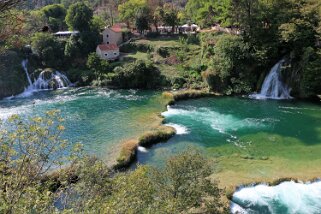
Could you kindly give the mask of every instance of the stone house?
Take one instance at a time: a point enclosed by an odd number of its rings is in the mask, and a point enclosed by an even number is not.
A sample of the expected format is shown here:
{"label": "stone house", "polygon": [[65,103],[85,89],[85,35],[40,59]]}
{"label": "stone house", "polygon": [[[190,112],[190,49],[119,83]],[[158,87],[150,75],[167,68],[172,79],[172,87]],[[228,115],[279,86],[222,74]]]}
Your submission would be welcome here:
{"label": "stone house", "polygon": [[120,54],[119,47],[115,44],[101,44],[97,46],[96,50],[96,54],[102,59],[108,60],[111,61],[116,60],[118,59]]}
{"label": "stone house", "polygon": [[123,23],[120,23],[116,24],[111,27],[107,27],[103,32],[103,43],[106,44],[115,44],[119,45],[124,42],[125,38],[124,39],[125,35],[123,34],[128,31],[127,26],[127,25]]}

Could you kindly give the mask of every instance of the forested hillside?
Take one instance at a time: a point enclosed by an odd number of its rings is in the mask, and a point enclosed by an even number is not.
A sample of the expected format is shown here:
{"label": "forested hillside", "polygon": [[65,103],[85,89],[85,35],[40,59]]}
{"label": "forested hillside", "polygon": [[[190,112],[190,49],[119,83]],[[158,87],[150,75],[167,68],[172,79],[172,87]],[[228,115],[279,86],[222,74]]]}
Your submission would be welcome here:
{"label": "forested hillside", "polygon": [[[165,61],[176,62],[170,66],[165,66],[167,71],[176,69],[183,72],[177,73],[171,73],[180,80],[173,80],[173,75],[167,76],[158,85],[173,87],[192,87],[191,81],[198,81],[202,79],[197,85],[207,86],[212,90],[226,94],[242,94],[259,90],[266,75],[273,65],[282,59],[286,60],[282,68],[282,79],[291,89],[291,95],[298,97],[308,97],[321,93],[320,85],[321,55],[320,43],[321,33],[321,3],[317,0],[304,0],[300,1],[292,0],[264,1],[258,0],[252,1],[246,0],[236,1],[232,0],[216,1],[212,0],[166,1],[159,0],[79,1],[68,0],[56,1],[41,1],[17,1],[17,6],[2,14],[5,18],[0,19],[1,50],[17,50],[21,55],[24,45],[31,45],[36,59],[32,62],[42,62],[40,66],[60,68],[70,74],[72,79],[89,85],[93,81],[97,84],[112,82],[116,73],[113,69],[123,65],[123,63],[100,67],[100,81],[95,81],[94,75],[90,75],[90,69],[86,64],[88,56],[101,41],[100,30],[119,22],[127,23],[130,32],[136,32],[148,38],[159,36],[159,26],[169,26],[173,29],[184,24],[197,24],[201,29],[197,35],[180,35],[180,44],[185,52],[195,56],[194,64],[177,51],[169,50],[166,56],[161,56]],[[49,34],[60,30],[80,30],[82,34],[64,41],[58,41]],[[144,49],[148,59],[154,63],[158,61],[159,57],[156,49]],[[48,43],[46,49],[52,48],[56,54],[51,54],[40,45]],[[225,33],[219,32],[213,26],[230,31],[235,33]],[[70,17],[76,17],[77,13],[86,18],[70,20]],[[189,45],[196,45],[200,48],[188,48]],[[175,39],[176,35],[166,35]],[[156,67],[164,70],[164,65]],[[75,69],[79,70],[77,77]],[[39,67],[37,64],[32,66]]]}

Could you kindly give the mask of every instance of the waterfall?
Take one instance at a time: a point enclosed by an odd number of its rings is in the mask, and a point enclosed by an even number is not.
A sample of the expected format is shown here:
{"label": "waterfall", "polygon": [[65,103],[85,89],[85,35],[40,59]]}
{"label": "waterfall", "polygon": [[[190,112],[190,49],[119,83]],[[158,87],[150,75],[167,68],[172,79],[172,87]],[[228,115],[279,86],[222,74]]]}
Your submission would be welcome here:
{"label": "waterfall", "polygon": [[26,74],[29,85],[30,87],[32,84],[32,83],[28,70],[27,66],[28,62],[28,60],[23,60],[22,62],[22,66]]}
{"label": "waterfall", "polygon": [[273,67],[270,72],[265,79],[260,92],[259,94],[254,94],[250,95],[250,98],[259,99],[291,99],[290,93],[290,89],[281,81],[281,73],[280,73],[283,62],[284,64],[284,59],[275,64]]}
{"label": "waterfall", "polygon": [[26,88],[22,94],[18,95],[18,97],[26,97],[30,96],[35,92],[42,90],[51,90],[65,88],[72,85],[67,76],[58,71],[50,71],[46,70],[42,71],[36,79],[32,82],[29,74],[27,66],[28,64],[28,60],[23,60],[22,62],[22,66],[26,74],[28,80],[29,86]]}
{"label": "waterfall", "polygon": [[71,83],[67,77],[63,74],[58,71],[50,72],[50,73],[47,71],[42,71],[39,75],[39,77],[33,82],[34,89],[40,90],[44,90],[57,89],[64,88],[71,85]]}

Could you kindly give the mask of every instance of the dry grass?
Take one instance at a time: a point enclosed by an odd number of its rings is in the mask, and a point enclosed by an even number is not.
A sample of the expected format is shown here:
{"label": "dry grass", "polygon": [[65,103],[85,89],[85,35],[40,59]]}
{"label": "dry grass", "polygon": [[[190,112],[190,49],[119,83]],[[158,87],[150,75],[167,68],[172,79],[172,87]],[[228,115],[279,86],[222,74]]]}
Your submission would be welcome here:
{"label": "dry grass", "polygon": [[116,166],[113,167],[117,169],[125,168],[131,164],[136,158],[138,143],[136,140],[130,140],[125,142],[121,145],[121,149],[119,157],[117,158],[117,162]]}
{"label": "dry grass", "polygon": [[181,90],[176,92],[163,92],[163,94],[162,94],[164,98],[169,99],[168,105],[172,105],[173,104],[177,101],[192,99],[207,97],[216,96],[221,96],[220,94],[207,91],[208,90],[198,90],[189,89],[185,90]]}
{"label": "dry grass", "polygon": [[160,126],[160,127],[154,130],[147,132],[140,137],[139,140],[139,145],[146,147],[149,147],[153,145],[158,143],[167,141],[168,140],[176,134],[176,130],[174,128],[166,126]]}

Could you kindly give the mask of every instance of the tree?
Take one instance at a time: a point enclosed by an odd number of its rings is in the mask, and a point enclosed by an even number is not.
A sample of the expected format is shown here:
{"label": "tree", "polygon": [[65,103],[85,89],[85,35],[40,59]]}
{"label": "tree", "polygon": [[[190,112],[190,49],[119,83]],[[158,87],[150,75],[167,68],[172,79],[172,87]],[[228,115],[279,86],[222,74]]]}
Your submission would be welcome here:
{"label": "tree", "polygon": [[109,64],[107,60],[103,60],[95,53],[90,53],[88,57],[87,64],[86,64],[88,68],[89,69],[95,74],[96,78],[96,80],[99,80],[101,78],[102,74],[104,74],[108,73],[110,68],[109,69]]}
{"label": "tree", "polygon": [[144,30],[148,30],[149,28],[149,21],[151,18],[149,9],[147,7],[143,7],[145,8],[142,8],[137,12],[135,25],[136,25],[137,30],[142,34],[143,34]]}
{"label": "tree", "polygon": [[41,11],[44,15],[46,18],[50,28],[53,31],[57,31],[64,28],[65,24],[66,10],[64,6],[61,4],[55,4],[51,5],[48,5],[41,9]]}
{"label": "tree", "polygon": [[81,2],[80,3],[76,3],[71,5],[68,9],[67,11],[66,22],[70,30],[77,30],[81,32],[88,31],[90,31],[91,25],[91,21],[93,17],[93,12],[85,3]]}
{"label": "tree", "polygon": [[64,48],[60,42],[53,35],[46,33],[37,33],[31,38],[32,44],[32,48],[34,52],[35,53],[36,53],[44,65],[52,67],[56,67],[63,64],[63,58]]}
{"label": "tree", "polygon": [[157,67],[154,66],[152,62],[147,62],[140,60],[137,61],[129,64],[123,67],[116,67],[114,70],[114,74],[112,77],[110,85],[122,88],[132,88],[151,89],[159,87],[160,83],[161,83],[162,77],[160,72]]}
{"label": "tree", "polygon": [[54,200],[53,195],[44,186],[49,184],[45,182],[48,171],[58,168],[69,159],[66,154],[68,143],[60,138],[64,128],[61,124],[63,120],[57,111],[46,112],[45,117],[35,117],[28,120],[27,121],[16,115],[11,116],[6,122],[0,123],[0,207],[0,213],[28,213],[32,212],[41,213],[49,213],[54,211],[52,204]]}
{"label": "tree", "polygon": [[227,213],[227,209],[224,205],[221,199],[222,190],[218,188],[217,183],[213,182],[208,178],[213,172],[209,161],[203,157],[198,151],[185,151],[178,155],[169,159],[163,169],[146,166],[141,166],[133,172],[121,174],[111,181],[111,192],[109,197],[103,207],[104,213],[187,213],[192,209],[200,209],[204,213]]}
{"label": "tree", "polygon": [[[0,13],[3,14],[7,11],[14,8],[15,7],[21,3],[25,1],[23,0],[4,0],[0,1]],[[4,18],[1,16],[0,14],[0,18]]]}
{"label": "tree", "polygon": [[120,19],[128,23],[128,24],[132,24],[136,17],[138,11],[142,8],[143,8],[147,6],[146,0],[129,0],[119,5],[118,8]]}
{"label": "tree", "polygon": [[173,33],[176,25],[177,27],[178,23],[178,10],[171,4],[167,4],[167,3],[163,5],[164,6],[158,9],[159,10],[158,14],[159,12],[162,21],[165,25],[170,26],[172,27],[172,31]]}

